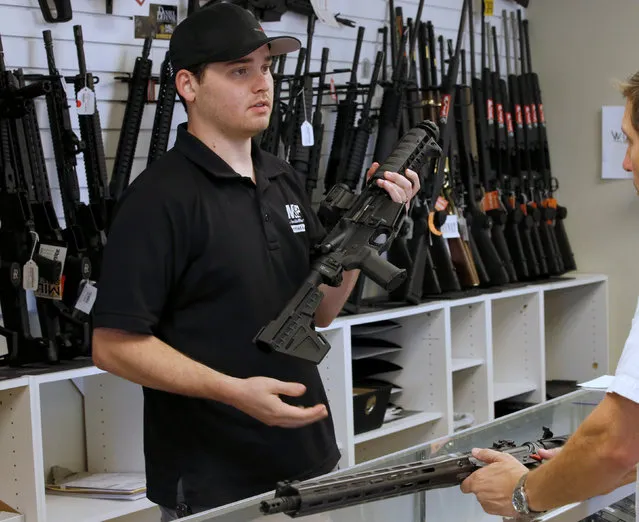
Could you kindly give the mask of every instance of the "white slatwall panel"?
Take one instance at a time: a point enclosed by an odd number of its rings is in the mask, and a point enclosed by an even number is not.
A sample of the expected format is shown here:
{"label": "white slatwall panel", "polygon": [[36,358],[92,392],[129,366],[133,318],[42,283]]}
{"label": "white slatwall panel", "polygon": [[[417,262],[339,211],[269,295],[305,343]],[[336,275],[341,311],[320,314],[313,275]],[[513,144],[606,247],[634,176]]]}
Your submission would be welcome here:
{"label": "white slatwall panel", "polygon": [[[114,78],[133,71],[133,65],[142,48],[142,40],[134,38],[133,15],[147,15],[151,0],[146,0],[141,7],[136,0],[114,0],[113,15],[106,15],[106,2],[102,0],[73,0],[73,21],[61,24],[44,23],[37,0],[0,0],[0,28],[7,66],[11,69],[21,67],[27,73],[46,73],[46,60],[42,35],[44,28],[52,31],[57,68],[65,75],[77,74],[77,59],[72,26],[82,24],[87,68],[101,79],[96,90],[102,125],[108,172],[111,172],[123,118],[127,91],[126,84]],[[360,60],[373,61],[382,41],[377,29],[388,19],[388,0],[329,0],[328,4],[334,11],[366,28]],[[352,59],[357,28],[344,27],[334,28],[318,23],[312,47],[312,70],[318,70],[322,47],[330,47],[329,69],[350,67]],[[462,0],[426,0],[422,19],[433,21],[437,34],[456,39]],[[45,155],[58,215],[63,218],[45,103],[39,99],[37,103]],[[268,35],[289,34],[296,36],[306,45],[306,17],[292,13],[285,13],[279,22],[265,22],[263,26]],[[145,167],[155,107],[153,103],[145,108],[131,179],[136,177]],[[319,176],[323,176],[325,162],[332,140],[334,113],[329,107],[325,112],[326,132],[323,143],[323,159]],[[502,34],[501,9],[513,10],[519,7],[512,0],[494,0],[495,16],[489,19]],[[157,75],[168,45],[167,41],[155,40],[152,47],[153,73]],[[403,7],[404,18],[416,16],[418,0],[396,0],[394,5]],[[83,160],[78,156],[78,174],[85,201],[87,196]],[[162,0],[162,4],[178,5],[180,20],[186,15],[186,0]],[[185,120],[185,112],[177,102],[172,127]],[[297,52],[287,58],[287,72],[293,72]],[[480,32],[479,2],[475,0],[476,8],[475,26],[476,34]],[[348,74],[335,75],[336,84],[348,80]],[[72,120],[79,136],[77,119],[72,109]],[[73,95],[73,85],[67,85],[69,100]],[[476,36],[476,52],[480,50],[480,37]],[[368,78],[363,75],[360,67],[360,80],[365,83]],[[502,56],[502,75],[506,72]],[[170,146],[176,136],[173,131]]]}

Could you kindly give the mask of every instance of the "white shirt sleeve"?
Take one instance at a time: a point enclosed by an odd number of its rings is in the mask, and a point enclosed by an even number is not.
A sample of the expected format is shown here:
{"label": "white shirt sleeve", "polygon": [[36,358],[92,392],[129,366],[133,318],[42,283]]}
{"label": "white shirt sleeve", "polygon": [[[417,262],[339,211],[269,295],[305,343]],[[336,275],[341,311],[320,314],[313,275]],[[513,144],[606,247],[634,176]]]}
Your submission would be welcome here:
{"label": "white shirt sleeve", "polygon": [[639,403],[639,300],[630,331],[627,339],[620,359],[616,370],[614,379],[607,391],[616,393],[634,402]]}

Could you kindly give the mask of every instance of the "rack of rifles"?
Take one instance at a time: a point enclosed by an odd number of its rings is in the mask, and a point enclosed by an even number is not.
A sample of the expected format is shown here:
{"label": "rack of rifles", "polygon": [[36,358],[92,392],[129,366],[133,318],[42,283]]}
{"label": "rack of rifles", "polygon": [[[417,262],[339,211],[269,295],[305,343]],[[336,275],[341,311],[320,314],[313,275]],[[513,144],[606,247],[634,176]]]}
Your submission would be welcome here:
{"label": "rack of rifles", "polygon": [[[364,184],[364,173],[373,160],[382,164],[402,136],[425,119],[437,123],[442,155],[421,173],[421,187],[386,258],[409,275],[401,286],[389,292],[371,292],[363,275],[345,307],[344,313],[418,303],[431,299],[451,299],[559,277],[576,267],[564,225],[566,211],[552,195],[559,187],[551,171],[545,120],[538,78],[532,68],[527,23],[520,11],[501,14],[502,38],[481,12],[481,67],[477,68],[472,2],[464,0],[456,45],[437,34],[431,21],[422,21],[423,0],[419,3],[415,18],[404,19],[402,9],[389,0],[389,23],[377,30],[378,49],[368,84],[357,79],[365,27],[358,28],[351,68],[328,70],[329,48],[322,48],[320,71],[311,71],[311,52],[316,20],[314,13],[308,15],[307,41],[297,54],[292,73],[287,73],[286,55],[273,61],[274,101],[270,125],[256,140],[262,148],[285,159],[305,178],[308,195],[317,203],[338,183],[357,193]],[[0,364],[13,368],[35,363],[47,365],[91,354],[91,311],[99,288],[101,253],[106,243],[113,207],[130,180],[144,108],[154,101],[155,115],[147,162],[153,162],[168,149],[176,95],[167,54],[156,77],[152,74],[151,37],[147,38],[131,74],[122,79],[129,85],[122,129],[110,176],[107,171],[95,86],[99,81],[85,66],[81,25],[74,26],[79,67],[76,76],[63,76],[56,67],[51,32],[43,31],[49,74],[26,74],[20,69],[7,71],[0,39],[0,307],[2,314]],[[65,225],[60,224],[54,208],[38,122],[35,99],[45,97]],[[74,85],[80,136],[74,133],[64,82]],[[81,201],[76,158],[82,152],[89,201]],[[327,82],[327,77],[351,74],[345,84]],[[337,112],[333,129],[324,124],[328,111]],[[506,75],[500,68],[501,51],[505,52]],[[332,130],[330,149],[322,138]],[[468,56],[460,43],[469,43]]]}

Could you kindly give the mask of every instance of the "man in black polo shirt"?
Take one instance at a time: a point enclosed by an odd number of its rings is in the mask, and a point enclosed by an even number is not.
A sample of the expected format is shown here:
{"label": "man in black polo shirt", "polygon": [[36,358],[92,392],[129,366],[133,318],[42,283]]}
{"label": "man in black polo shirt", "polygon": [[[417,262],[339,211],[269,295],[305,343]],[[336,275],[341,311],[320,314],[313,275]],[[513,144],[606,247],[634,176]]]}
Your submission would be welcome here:
{"label": "man in black polo shirt", "polygon": [[[277,353],[262,353],[252,341],[258,330],[276,316],[310,271],[310,248],[325,232],[309,204],[301,179],[287,163],[262,151],[251,139],[268,126],[273,95],[270,56],[298,50],[300,42],[290,37],[267,38],[251,13],[231,3],[217,3],[192,14],[176,28],[169,45],[178,93],[187,107],[188,123],[179,125],[175,146],[147,169],[124,192],[109,234],[94,319],[93,355],[96,366],[144,386],[144,442],[148,498],[162,506],[163,520],[171,520],[190,511],[200,511],[272,490],[278,480],[311,478],[333,470],[340,457],[321,379],[315,364]],[[316,314],[316,324],[326,327],[340,311],[357,278],[357,271],[350,271],[339,288],[322,287],[325,296]],[[391,172],[380,183],[395,201],[408,203],[420,187],[416,174],[409,171],[406,177]]]}

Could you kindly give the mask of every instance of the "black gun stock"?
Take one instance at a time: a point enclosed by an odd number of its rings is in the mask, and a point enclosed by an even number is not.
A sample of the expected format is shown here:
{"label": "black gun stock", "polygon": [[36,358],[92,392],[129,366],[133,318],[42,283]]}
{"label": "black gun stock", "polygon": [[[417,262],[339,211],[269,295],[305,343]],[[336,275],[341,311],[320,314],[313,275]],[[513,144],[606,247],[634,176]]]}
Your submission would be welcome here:
{"label": "black gun stock", "polygon": [[[284,513],[293,518],[310,515],[384,499],[397,497],[414,493],[459,485],[471,474],[485,465],[468,452],[450,454],[425,460],[365,471],[332,479],[317,480],[304,482],[286,481],[277,484],[274,499],[260,502],[260,511],[265,515]],[[540,465],[538,450],[562,447],[570,436],[555,436],[545,427],[542,439],[523,443],[517,447],[513,441],[501,440],[494,443],[492,449],[510,454],[530,470]]]}
{"label": "black gun stock", "polygon": [[369,180],[360,194],[356,196],[344,185],[335,185],[327,197],[337,193],[343,195],[342,200],[350,199],[351,204],[344,205],[346,212],[337,224],[315,249],[318,255],[311,268],[311,272],[298,291],[276,318],[258,332],[254,339],[257,346],[266,351],[276,351],[319,364],[331,347],[322,335],[314,331],[314,314],[324,294],[318,288],[321,282],[331,286],[340,286],[344,270],[360,269],[368,277],[388,291],[393,291],[405,278],[407,274],[378,255],[387,250],[399,231],[405,215],[405,205],[393,202],[387,192],[377,185],[377,180],[383,177],[385,171],[403,173],[408,169],[420,171],[430,158],[441,153],[441,148],[437,145],[438,129],[432,122],[426,120],[403,136],[395,149]]}

